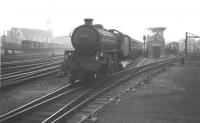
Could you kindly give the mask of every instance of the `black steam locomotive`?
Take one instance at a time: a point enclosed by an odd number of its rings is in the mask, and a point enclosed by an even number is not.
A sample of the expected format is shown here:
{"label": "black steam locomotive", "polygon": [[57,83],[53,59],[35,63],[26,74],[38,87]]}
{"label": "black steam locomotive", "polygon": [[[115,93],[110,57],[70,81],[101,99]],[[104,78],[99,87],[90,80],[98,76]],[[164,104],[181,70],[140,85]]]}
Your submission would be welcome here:
{"label": "black steam locomotive", "polygon": [[65,51],[65,54],[64,61],[61,68],[68,76],[71,82],[72,83],[73,83],[78,80],[83,81],[93,79],[101,79],[122,69],[122,64],[120,63],[128,57],[135,56],[140,52],[142,51],[142,43],[137,41],[122,33],[116,30],[108,30],[104,29],[102,25],[98,24],[94,25],[92,23],[93,19],[85,19],[85,24],[78,27],[74,30],[71,36],[71,41],[73,46],[75,50],[70,50]]}

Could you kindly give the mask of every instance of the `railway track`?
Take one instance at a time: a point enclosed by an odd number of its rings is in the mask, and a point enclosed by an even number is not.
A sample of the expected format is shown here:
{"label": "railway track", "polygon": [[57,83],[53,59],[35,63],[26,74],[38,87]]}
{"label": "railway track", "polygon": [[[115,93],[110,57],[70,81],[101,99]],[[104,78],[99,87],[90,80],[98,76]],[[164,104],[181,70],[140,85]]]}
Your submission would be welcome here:
{"label": "railway track", "polygon": [[191,59],[196,62],[200,63],[200,54],[196,55],[198,54],[194,55],[190,55],[190,59]]}
{"label": "railway track", "polygon": [[51,75],[54,75],[60,71],[60,62],[56,62],[54,63],[50,63],[45,65],[39,66],[32,68],[24,70],[21,71],[8,74],[5,75],[1,77],[1,88],[3,88],[8,87],[12,85],[12,86],[19,83],[26,82],[29,80],[35,80],[39,78],[42,78],[47,77]]}
{"label": "railway track", "polygon": [[[62,63],[62,58],[60,57],[53,57],[55,58],[43,59],[31,60],[20,62],[21,64],[13,64],[13,65],[9,67],[5,67],[1,68],[1,87],[3,88],[20,83],[25,82],[29,80],[34,80],[43,77],[47,77],[51,75],[54,75],[59,72],[61,61]],[[21,65],[22,63],[24,65]],[[18,61],[17,63],[19,63]],[[30,64],[31,63],[33,64]]]}
{"label": "railway track", "polygon": [[[17,109],[6,114],[0,117],[1,122],[15,122],[19,121],[20,123],[23,122],[41,122],[45,123],[54,122],[66,122],[75,121],[72,119],[74,119],[81,122],[91,117],[91,113],[92,114],[102,107],[103,105],[107,103],[107,99],[98,99],[98,97],[102,96],[105,98],[112,98],[115,93],[106,97],[104,97],[105,93],[109,92],[111,90],[122,83],[126,82],[131,78],[141,74],[147,74],[148,72],[152,74],[150,75],[155,75],[155,71],[159,72],[159,71],[163,70],[163,66],[165,66],[169,64],[178,60],[179,60],[179,58],[176,58],[168,60],[147,64],[142,66],[129,69],[120,72],[112,75],[107,79],[103,82],[98,82],[100,83],[93,85],[95,86],[88,86],[85,88],[75,88],[75,92],[72,88],[69,95],[67,90],[63,93],[67,93],[67,96],[63,96],[65,97],[61,99],[55,98],[62,93],[55,94],[57,93],[54,93],[51,101],[46,96],[41,99],[37,99],[40,100],[45,100],[45,103],[40,104],[37,100],[30,104],[30,103]],[[97,101],[95,106],[88,105],[95,101]],[[59,108],[53,109],[51,108],[56,107],[59,105]],[[27,105],[32,105],[30,106],[34,108],[27,107]],[[147,80],[149,76],[145,75]],[[68,99],[69,96],[74,98]],[[52,102],[56,103],[51,103],[54,98],[55,100]],[[38,111],[38,107],[40,107],[39,110],[41,111]],[[81,114],[82,115],[78,115],[76,114]],[[46,116],[44,119],[44,115]],[[84,118],[81,116],[85,116]],[[23,109],[23,111],[20,110]],[[51,110],[51,114],[50,111],[48,111]]]}
{"label": "railway track", "polygon": [[48,61],[31,64],[25,65],[16,66],[4,68],[1,69],[1,77],[7,76],[13,74],[20,73],[24,71],[24,73],[27,69],[29,72],[29,69],[33,69],[41,66],[41,67],[52,63],[61,62],[62,60],[57,59],[59,60]]}
{"label": "railway track", "polygon": [[0,121],[8,123],[8,122],[13,123],[13,122],[18,123],[16,122],[23,123],[23,122],[26,123],[27,122],[32,123],[41,122],[44,120],[49,116],[50,116],[61,108],[67,103],[71,103],[69,102],[74,99],[74,98],[82,93],[89,88],[89,86],[84,88],[85,87],[79,87],[77,82],[77,84],[75,85],[67,85],[53,92],[38,99],[31,102],[12,111],[7,113],[4,115],[0,116]]}
{"label": "railway track", "polygon": [[8,69],[8,68],[16,66],[24,65],[28,65],[33,64],[38,62],[42,62],[55,60],[63,58],[63,56],[59,56],[57,57],[44,57],[33,59],[23,60],[19,60],[7,62],[1,62],[1,66],[2,70],[6,68]]}
{"label": "railway track", "polygon": [[40,66],[51,63],[56,62],[60,62],[62,61],[62,57],[56,57],[54,58],[50,58],[42,59],[32,60],[20,62],[16,63],[16,64],[14,63],[10,65],[9,64],[5,66],[1,66],[1,75],[5,76],[6,74],[10,74],[14,72],[21,71],[27,69],[34,68],[32,67]]}
{"label": "railway track", "polygon": [[35,59],[43,57],[51,57],[55,55],[56,56],[63,56],[63,52],[65,51],[58,51],[54,52],[53,53],[51,52],[44,52],[38,53],[24,54],[11,55],[5,56],[1,56],[1,62],[7,62],[19,60],[29,60],[27,59],[31,60],[29,59]]}
{"label": "railway track", "polygon": [[[95,113],[96,111],[106,104],[108,100],[112,98],[119,90],[118,90],[115,92],[106,96],[105,96],[107,92],[118,86],[123,83],[128,81],[131,78],[139,74],[141,74],[145,72],[149,72],[152,73],[155,68],[158,69],[156,72],[159,72],[163,70],[163,66],[162,68],[163,64],[164,66],[172,62],[177,59],[172,59],[174,60],[168,60],[164,62],[158,62],[154,64],[152,62],[150,65],[146,65],[138,68],[133,68],[122,72],[115,75],[111,77],[113,79],[108,81],[103,84],[97,85],[87,92],[83,94],[75,100],[74,99],[73,103],[69,104],[64,107],[58,112],[57,112],[49,118],[42,123],[57,122],[82,122],[86,120],[87,118],[91,118],[91,114]],[[145,75],[145,80],[148,80],[149,78],[150,77]],[[93,101],[94,103],[94,105],[90,105]],[[103,96],[103,98],[97,98],[101,96]],[[154,75],[157,73],[155,73],[151,74]],[[128,75],[127,73],[128,71]]]}

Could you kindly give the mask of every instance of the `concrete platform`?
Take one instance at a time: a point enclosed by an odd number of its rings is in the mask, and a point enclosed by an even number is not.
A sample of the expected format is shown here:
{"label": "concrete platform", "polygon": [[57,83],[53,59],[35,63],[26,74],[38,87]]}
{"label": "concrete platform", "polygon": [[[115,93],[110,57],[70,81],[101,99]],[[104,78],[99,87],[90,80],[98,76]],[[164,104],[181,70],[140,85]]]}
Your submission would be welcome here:
{"label": "concrete platform", "polygon": [[150,83],[145,85],[140,88],[137,88],[135,92],[129,92],[120,97],[121,101],[110,106],[97,115],[98,118],[97,123],[200,123],[200,64],[189,61],[185,61],[187,62],[183,65],[178,64],[172,66],[165,72],[152,79]]}

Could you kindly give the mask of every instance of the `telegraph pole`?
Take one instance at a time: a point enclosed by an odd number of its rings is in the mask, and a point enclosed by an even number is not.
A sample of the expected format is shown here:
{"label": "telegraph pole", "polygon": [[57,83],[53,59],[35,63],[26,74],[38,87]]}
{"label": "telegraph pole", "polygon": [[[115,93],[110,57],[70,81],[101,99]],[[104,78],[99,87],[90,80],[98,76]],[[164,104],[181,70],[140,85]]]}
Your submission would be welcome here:
{"label": "telegraph pole", "polygon": [[146,52],[145,47],[146,36],[144,34],[143,38],[144,44],[144,56],[146,56],[146,55],[145,52],[146,54],[145,50]]}
{"label": "telegraph pole", "polygon": [[187,47],[188,43],[187,45],[188,41],[188,32],[186,32],[185,45],[185,54],[187,54]]}
{"label": "telegraph pole", "polygon": [[7,46],[6,41],[5,31],[4,30],[2,41],[3,39],[2,43],[3,41],[4,49],[4,54],[7,55],[8,53],[7,47],[6,44]]}

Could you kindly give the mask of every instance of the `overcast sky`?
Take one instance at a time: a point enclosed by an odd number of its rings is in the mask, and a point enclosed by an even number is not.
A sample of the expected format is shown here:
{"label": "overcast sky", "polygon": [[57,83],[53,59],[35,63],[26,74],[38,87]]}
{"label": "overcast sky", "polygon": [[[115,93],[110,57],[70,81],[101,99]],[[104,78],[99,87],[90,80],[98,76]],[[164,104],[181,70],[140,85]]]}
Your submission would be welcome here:
{"label": "overcast sky", "polygon": [[166,41],[175,41],[184,38],[186,31],[200,36],[200,1],[196,0],[129,0],[65,0],[0,0],[0,35],[2,35],[4,31],[8,30],[12,27],[24,28],[47,29],[47,20],[51,20],[49,26],[53,32],[55,36],[59,36],[68,35],[76,27],[84,23],[83,20],[85,18],[94,18],[94,24],[103,24],[104,27],[108,29],[116,29],[124,33],[129,35],[135,39],[142,40],[142,36],[147,33],[147,28],[152,27],[161,26],[167,28],[164,34]]}

